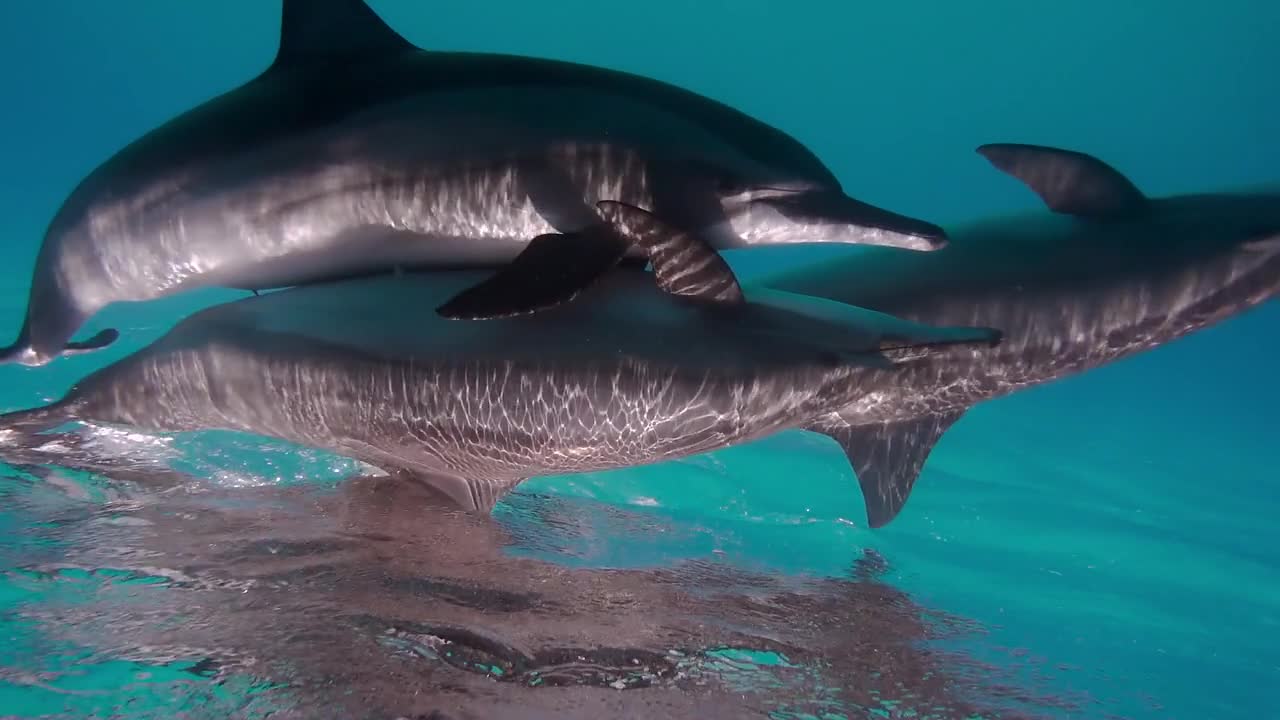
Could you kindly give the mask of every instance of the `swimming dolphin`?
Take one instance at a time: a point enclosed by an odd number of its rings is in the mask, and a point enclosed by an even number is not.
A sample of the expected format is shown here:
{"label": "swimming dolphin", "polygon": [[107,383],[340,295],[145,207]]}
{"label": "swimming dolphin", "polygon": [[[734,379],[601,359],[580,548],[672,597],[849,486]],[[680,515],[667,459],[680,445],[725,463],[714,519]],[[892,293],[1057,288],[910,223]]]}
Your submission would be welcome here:
{"label": "swimming dolphin", "polygon": [[[931,328],[830,301],[738,284],[719,254],[707,250],[697,284],[680,272],[665,272],[668,253],[654,252],[660,271],[618,268],[586,291],[581,302],[485,323],[465,323],[401,310],[439,301],[473,282],[483,273],[465,270],[373,276],[293,288],[212,307],[190,316],[149,347],[88,376],[50,406],[0,416],[10,447],[40,441],[38,433],[72,420],[117,423],[150,431],[239,430],[337,452],[387,472],[408,472],[470,509],[488,510],[510,487],[529,477],[611,469],[688,456],[763,437],[849,405],[867,392],[883,392],[901,370],[947,345],[999,343],[999,332],[989,328]],[[669,228],[641,209],[614,204],[604,209],[624,234],[645,245],[657,238],[670,245]]]}
{"label": "swimming dolphin", "polygon": [[998,349],[971,353],[959,347],[942,362],[924,360],[900,371],[893,384],[811,424],[807,429],[829,435],[845,449],[859,479],[871,527],[882,527],[900,512],[931,449],[947,429],[978,402],[1082,371],[1164,344],[1259,304],[1280,292],[1280,190],[1148,197],[1118,170],[1090,155],[1070,150],[1023,144],[989,144],[977,149],[996,167],[1023,182],[1041,197],[1052,212],[990,219],[954,231],[948,248],[934,254],[885,254],[872,247],[852,258],[802,267],[756,280],[769,287],[834,299],[927,324],[973,324],[1000,327],[1005,336]]}
{"label": "swimming dolphin", "polygon": [[41,366],[60,354],[91,351],[115,341],[115,330],[67,344],[83,322],[111,302],[147,300],[206,285],[261,290],[406,268],[500,268],[434,309],[450,318],[491,318],[538,310],[567,300],[620,261],[645,257],[608,229],[594,208],[599,200],[621,201],[657,212],[665,223],[693,232],[716,249],[783,243],[849,242],[932,250],[946,243],[942,228],[847,198],[832,172],[797,140],[721,103],[652,79],[580,64],[497,54],[428,51],[417,48],[386,25],[362,0],[283,0],[280,46],[274,62],[258,77],[178,116],[128,145],[88,175],[68,197],[47,229],[34,272],[26,319],[15,344],[0,351],[0,360]]}

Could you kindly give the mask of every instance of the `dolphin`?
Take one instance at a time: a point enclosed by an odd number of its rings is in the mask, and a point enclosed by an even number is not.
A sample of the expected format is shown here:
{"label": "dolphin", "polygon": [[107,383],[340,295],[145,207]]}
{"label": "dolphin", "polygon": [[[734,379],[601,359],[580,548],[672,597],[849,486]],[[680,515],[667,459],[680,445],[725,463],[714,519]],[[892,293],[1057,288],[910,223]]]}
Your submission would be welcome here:
{"label": "dolphin", "polygon": [[87,340],[70,340],[87,319],[113,302],[147,300],[198,287],[215,286],[257,291],[401,269],[491,268],[495,272],[440,303],[435,312],[450,318],[498,318],[564,303],[617,263],[644,262],[644,254],[611,232],[594,207],[602,199],[640,206],[718,249],[785,243],[833,242],[886,245],[920,251],[935,250],[947,241],[941,227],[848,198],[833,173],[797,140],[722,103],[646,77],[570,62],[498,54],[430,51],[416,47],[386,25],[363,0],[284,0],[277,57],[259,76],[168,121],[117,152],[81,181],[52,218],[36,261],[25,320],[16,343],[0,351],[0,361],[42,366],[61,354],[89,352],[110,344],[119,334],[110,328]]}
{"label": "dolphin", "polygon": [[996,349],[973,354],[959,347],[942,362],[926,359],[900,370],[893,385],[809,424],[805,429],[828,435],[846,451],[863,492],[870,527],[882,527],[900,513],[929,454],[940,437],[974,404],[1082,371],[1167,343],[1264,302],[1280,291],[1280,188],[1148,198],[1125,174],[1096,157],[1075,150],[1003,142],[977,148],[992,165],[1022,182],[1039,196],[1050,210],[984,220],[952,231],[949,246],[938,253],[890,255],[870,247],[850,258],[803,266],[756,279],[767,287],[829,298],[925,324],[973,324],[1000,327],[1005,337]]}
{"label": "dolphin", "polygon": [[[80,380],[61,400],[44,407],[0,416],[1,447],[41,444],[41,434],[73,419],[159,432],[223,429],[242,431],[336,452],[389,473],[409,473],[467,509],[486,511],[510,488],[529,477],[604,470],[679,458],[750,441],[849,406],[866,393],[885,392],[903,368],[955,345],[1000,343],[998,329],[929,327],[831,301],[740,285],[721,256],[707,249],[699,263],[701,282],[689,281],[685,260],[655,251],[656,270],[618,268],[584,291],[582,301],[483,323],[459,323],[436,315],[389,311],[436,302],[475,282],[483,271],[463,270],[378,275],[286,289],[211,307],[189,316],[155,343]],[[699,245],[638,207],[613,204],[604,209],[622,234],[645,246]]]}

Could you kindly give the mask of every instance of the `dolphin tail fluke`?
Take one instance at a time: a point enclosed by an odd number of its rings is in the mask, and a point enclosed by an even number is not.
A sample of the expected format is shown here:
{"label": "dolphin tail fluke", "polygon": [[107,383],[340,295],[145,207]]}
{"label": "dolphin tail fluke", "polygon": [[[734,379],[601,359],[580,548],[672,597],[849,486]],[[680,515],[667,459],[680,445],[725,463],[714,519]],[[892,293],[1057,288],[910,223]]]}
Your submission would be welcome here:
{"label": "dolphin tail fluke", "polygon": [[[44,364],[48,359],[36,360],[36,354],[29,341],[25,328],[18,338],[13,344],[0,349],[0,365],[19,363],[27,365],[37,365]],[[120,334],[117,330],[108,328],[85,340],[67,342],[58,356],[72,356],[95,351],[104,348],[117,340]]]}
{"label": "dolphin tail fluke", "polygon": [[[0,434],[9,434],[30,435],[53,429],[74,419],[70,406],[64,401],[59,401],[45,406],[0,414]],[[0,441],[1,446],[8,441]]]}
{"label": "dolphin tail fluke", "polygon": [[[24,321],[17,339],[10,345],[0,349],[0,365],[15,363],[31,366],[42,365],[52,360],[54,356],[70,356],[98,350],[110,345],[118,339],[120,333],[114,329],[106,329],[85,340],[66,342],[57,354],[49,353],[32,342],[31,324],[29,315]],[[61,328],[65,328],[68,335],[74,331],[84,319],[82,315],[64,310],[52,316],[58,324],[52,330],[56,332]],[[47,311],[54,312],[51,306]]]}
{"label": "dolphin tail fluke", "polygon": [[99,332],[87,340],[79,341],[71,341],[66,344],[61,354],[65,356],[75,355],[104,348],[117,340],[120,333],[112,327]]}
{"label": "dolphin tail fluke", "polygon": [[40,450],[56,438],[44,433],[73,420],[69,405],[66,401],[60,401],[46,406],[0,414],[0,461],[16,466],[47,461],[48,453]]}
{"label": "dolphin tail fluke", "polygon": [[863,494],[869,528],[878,529],[894,519],[902,510],[931,451],[942,436],[966,411],[961,409],[899,421],[851,425],[835,412],[806,425],[804,429],[825,435],[835,441],[843,450],[855,473]]}

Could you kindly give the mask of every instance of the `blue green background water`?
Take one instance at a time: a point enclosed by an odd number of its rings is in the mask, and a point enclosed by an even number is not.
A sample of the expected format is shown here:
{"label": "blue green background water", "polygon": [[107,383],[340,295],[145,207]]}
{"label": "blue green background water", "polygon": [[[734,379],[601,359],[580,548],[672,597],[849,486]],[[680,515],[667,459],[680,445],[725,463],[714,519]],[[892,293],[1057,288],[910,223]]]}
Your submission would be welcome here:
{"label": "blue green background water", "polygon": [[[984,651],[1000,662],[998,647],[1017,647],[1044,658],[1058,690],[1098,697],[1081,715],[1156,718],[1273,718],[1275,688],[1280,686],[1280,482],[1273,463],[1280,392],[1274,378],[1280,310],[1274,303],[1151,353],[980,406],[943,437],[901,519],[875,533],[861,529],[862,501],[839,452],[824,439],[795,432],[684,463],[531,483],[528,489],[648,505],[717,530],[694,545],[607,546],[588,559],[599,564],[640,565],[702,554],[718,541],[779,572],[844,573],[855,548],[872,545],[891,561],[893,583],[925,602],[991,626]],[[1280,179],[1278,3],[1255,0],[1039,3],[1017,2],[778,3],[764,0],[622,3],[449,3],[373,0],[372,5],[406,37],[428,48],[512,52],[576,60],[649,74],[721,99],[794,134],[827,160],[854,196],[944,223],[1035,207],[1035,198],[982,161],[972,149],[985,141],[1035,142],[1087,150],[1119,166],[1149,194],[1201,191]],[[136,0],[127,3],[7,2],[0,9],[0,336],[18,332],[31,269],[45,225],[76,181],[122,145],[175,114],[257,74],[273,56],[278,28],[277,3],[247,0],[194,3]],[[48,401],[88,371],[150,340],[192,308],[229,295],[208,292],[140,307],[111,308],[89,327],[124,326],[130,334],[118,348],[40,368],[0,367],[0,409]],[[731,257],[747,276],[849,250],[770,251]],[[0,717],[60,706],[37,691],[0,682]],[[6,544],[21,543],[22,527],[0,525]]]}

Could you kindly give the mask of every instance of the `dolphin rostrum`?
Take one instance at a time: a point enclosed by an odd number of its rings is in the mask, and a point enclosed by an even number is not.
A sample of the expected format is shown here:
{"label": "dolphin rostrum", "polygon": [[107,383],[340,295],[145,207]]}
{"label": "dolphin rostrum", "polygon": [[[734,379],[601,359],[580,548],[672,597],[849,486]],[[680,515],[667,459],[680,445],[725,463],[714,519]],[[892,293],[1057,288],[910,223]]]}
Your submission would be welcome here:
{"label": "dolphin rostrum", "polygon": [[959,347],[942,362],[924,360],[901,370],[895,383],[807,426],[835,439],[846,451],[863,490],[870,526],[880,527],[899,514],[929,453],[944,432],[976,403],[1061,377],[1077,373],[1168,342],[1257,305],[1280,292],[1280,190],[1147,197],[1122,173],[1095,157],[1070,150],[1022,144],[990,144],[978,149],[993,165],[1030,186],[1053,212],[987,220],[955,231],[947,248],[937,253],[891,255],[870,247],[854,258],[790,270],[757,281],[770,287],[830,298],[925,324],[972,324],[999,327],[1006,335],[997,349],[972,354]]}
{"label": "dolphin rostrum", "polygon": [[[435,315],[391,311],[436,302],[475,281],[481,271],[465,270],[379,275],[287,289],[208,308],[185,319],[154,344],[85,378],[52,406],[0,416],[1,447],[43,442],[40,433],[72,420],[115,423],[152,431],[239,430],[338,452],[388,472],[408,472],[468,508],[487,509],[508,489],[528,477],[610,469],[678,458],[764,437],[850,405],[865,394],[885,392],[904,369],[954,345],[999,343],[999,331],[984,328],[923,326],[828,300],[739,285],[717,253],[708,251],[699,263],[701,280],[689,281],[680,273],[617,268],[585,291],[583,301],[484,323],[459,323]],[[605,209],[623,234],[641,244],[670,243],[670,228],[642,209],[613,203]],[[654,252],[660,267],[669,259],[673,253]],[[685,234],[677,241],[697,244]]]}
{"label": "dolphin rostrum", "polygon": [[25,322],[14,345],[0,351],[0,360],[41,366],[60,354],[90,351],[115,341],[115,330],[68,343],[85,321],[113,301],[141,301],[206,286],[261,290],[402,269],[496,268],[433,310],[449,318],[492,318],[535,311],[567,301],[618,262],[645,257],[610,230],[594,208],[603,199],[642,207],[718,249],[782,243],[846,242],[931,251],[946,244],[942,228],[848,198],[834,175],[798,140],[712,99],[648,78],[575,63],[486,53],[434,52],[417,48],[386,25],[362,0],[283,0],[280,46],[274,62],[260,75],[145,134],[99,166],[74,189],[48,227],[34,272]]}

